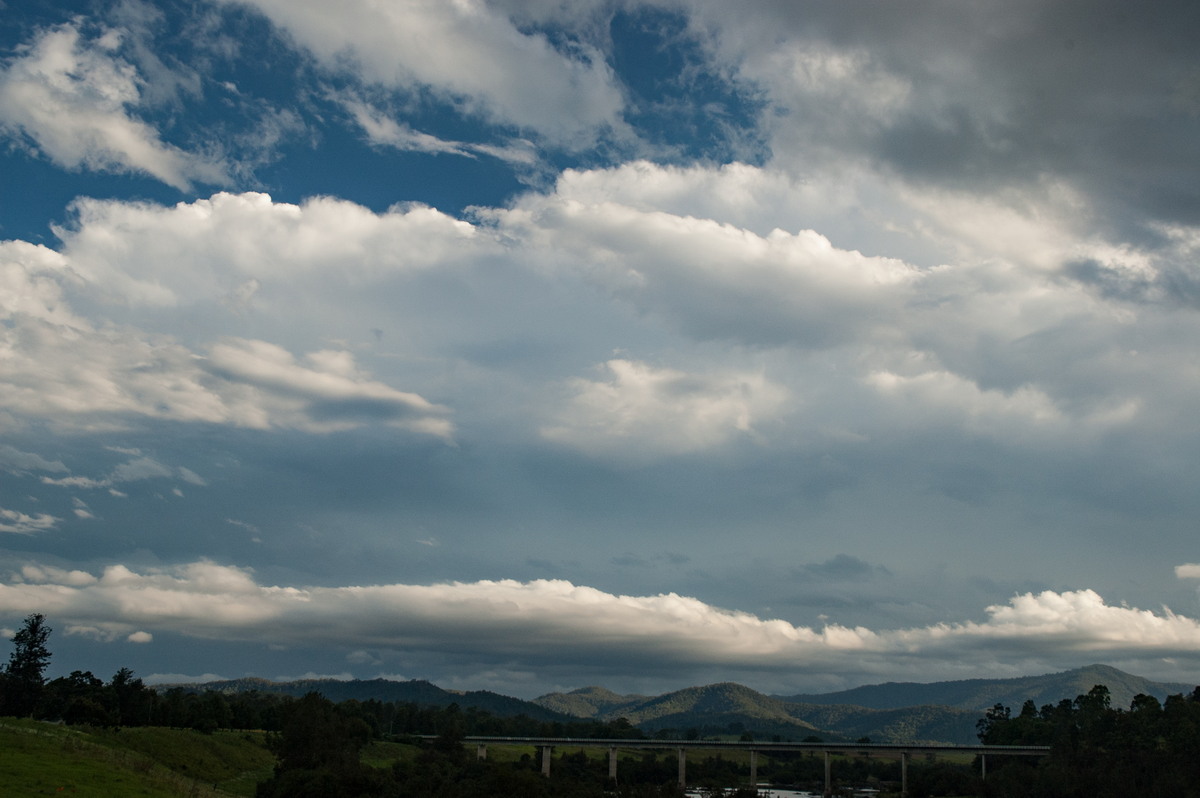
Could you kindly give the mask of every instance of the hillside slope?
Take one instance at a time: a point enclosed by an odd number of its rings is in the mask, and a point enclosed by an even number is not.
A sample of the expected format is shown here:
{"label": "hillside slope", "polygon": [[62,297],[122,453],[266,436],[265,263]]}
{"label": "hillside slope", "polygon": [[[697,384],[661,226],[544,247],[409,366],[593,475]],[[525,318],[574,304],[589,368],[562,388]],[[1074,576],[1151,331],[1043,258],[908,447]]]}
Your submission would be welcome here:
{"label": "hillside slope", "polygon": [[259,740],[245,733],[219,733],[207,735],[188,730],[144,727],[109,730],[67,726],[23,719],[1,718],[0,727],[0,793],[7,796],[75,794],[104,798],[125,798],[136,795],[151,798],[224,798],[228,796],[254,796],[256,783],[270,775],[276,759]]}
{"label": "hillside slope", "polygon": [[857,739],[867,735],[877,742],[930,742],[975,743],[975,722],[982,713],[938,706],[916,707],[887,711],[854,706],[834,706],[801,704],[762,694],[740,684],[721,683],[700,687],[688,688],[654,697],[623,697],[599,688],[589,688],[569,694],[551,694],[535,700],[548,706],[576,709],[600,720],[614,720],[621,716],[648,733],[670,728],[679,732],[694,730],[704,735],[752,733],[759,736],[780,736],[785,739],[801,740],[814,735],[826,740]]}
{"label": "hillside slope", "polygon": [[1092,665],[1054,674],[1006,679],[978,679],[925,683],[892,682],[865,686],[828,694],[806,694],[780,697],[789,702],[826,705],[846,704],[878,709],[896,709],[919,705],[943,705],[960,709],[981,711],[1000,703],[1016,710],[1029,698],[1039,707],[1083,694],[1099,683],[1109,687],[1113,707],[1126,708],[1137,693],[1152,695],[1161,700],[1172,694],[1190,693],[1195,686],[1178,683],[1160,683],[1104,665]]}
{"label": "hillside slope", "polygon": [[582,688],[566,693],[553,693],[538,698],[534,702],[547,709],[580,718],[595,718],[606,717],[617,711],[616,717],[620,717],[620,708],[648,700],[648,696],[636,695],[620,695],[606,688],[593,686]]}

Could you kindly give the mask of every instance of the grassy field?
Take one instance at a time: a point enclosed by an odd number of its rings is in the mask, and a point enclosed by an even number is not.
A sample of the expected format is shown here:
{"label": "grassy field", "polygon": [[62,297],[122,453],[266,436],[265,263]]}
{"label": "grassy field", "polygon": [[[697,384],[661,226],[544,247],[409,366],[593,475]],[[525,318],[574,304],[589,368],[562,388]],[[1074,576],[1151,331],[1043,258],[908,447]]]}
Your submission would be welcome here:
{"label": "grassy field", "polygon": [[253,796],[256,783],[270,776],[275,759],[263,746],[261,735],[233,732],[205,735],[194,731],[158,728],[132,728],[108,730],[71,727],[3,717],[0,721],[0,783],[4,796],[76,796],[92,798],[122,798],[142,796],[149,798]]}

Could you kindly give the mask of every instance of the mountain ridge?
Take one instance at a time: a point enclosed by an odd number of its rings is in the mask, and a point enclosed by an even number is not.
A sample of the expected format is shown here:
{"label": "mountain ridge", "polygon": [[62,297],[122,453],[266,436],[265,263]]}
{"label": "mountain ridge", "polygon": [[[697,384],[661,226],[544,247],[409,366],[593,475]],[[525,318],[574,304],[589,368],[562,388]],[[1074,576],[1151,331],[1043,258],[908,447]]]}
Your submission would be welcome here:
{"label": "mountain ridge", "polygon": [[1153,681],[1100,663],[1078,668],[1050,674],[1000,679],[970,679],[928,683],[906,682],[890,682],[874,685],[867,685],[825,694],[801,694],[778,697],[791,702],[821,705],[838,704],[858,705],[874,709],[897,709],[909,706],[933,704],[971,710],[985,710],[999,703],[1018,709],[1025,700],[1033,700],[1037,707],[1082,695],[1099,683],[1109,687],[1113,707],[1127,707],[1136,694],[1152,695],[1161,701],[1171,694],[1190,693],[1196,685]]}
{"label": "mountain ridge", "polygon": [[926,683],[890,682],[823,694],[767,695],[732,681],[691,687],[654,696],[622,694],[595,685],[561,693],[548,693],[529,702],[489,691],[450,691],[425,681],[305,679],[279,683],[257,677],[180,685],[160,685],[158,689],[182,688],[191,691],[245,692],[253,690],[299,697],[314,691],[333,701],[373,699],[444,707],[454,704],[504,717],[524,715],[539,721],[568,722],[582,719],[609,722],[622,718],[645,732],[703,736],[757,735],[793,739],[856,740],[867,737],[876,742],[943,743],[975,743],[975,725],[985,710],[1000,702],[1016,712],[1027,699],[1039,706],[1076,698],[1100,683],[1109,688],[1113,707],[1126,707],[1139,692],[1164,700],[1168,695],[1192,692],[1193,685],[1149,680],[1106,665],[1091,665],[1057,673],[1002,679],[973,679]]}

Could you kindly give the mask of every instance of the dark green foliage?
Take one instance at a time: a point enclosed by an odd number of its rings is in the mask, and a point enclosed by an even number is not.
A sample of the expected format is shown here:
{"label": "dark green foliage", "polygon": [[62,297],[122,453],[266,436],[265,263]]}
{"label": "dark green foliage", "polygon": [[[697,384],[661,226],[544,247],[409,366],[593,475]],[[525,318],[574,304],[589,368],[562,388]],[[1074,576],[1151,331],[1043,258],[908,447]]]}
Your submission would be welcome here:
{"label": "dark green foliage", "polygon": [[957,796],[976,795],[981,787],[977,769],[941,762],[911,765],[909,769],[909,795],[915,798],[926,796],[936,797],[943,796]]}
{"label": "dark green foliage", "polygon": [[381,794],[382,780],[375,771],[360,764],[359,753],[371,737],[371,729],[361,718],[353,717],[352,708],[343,709],[316,693],[311,693],[291,703],[284,710],[282,731],[272,739],[271,747],[279,760],[273,779],[260,784],[256,794],[262,798],[305,798],[334,798]]}
{"label": "dark green foliage", "polygon": [[1109,688],[1098,684],[1085,694],[1037,709],[1028,701],[1015,717],[1003,706],[994,707],[980,724],[980,738],[984,743],[1003,745],[1032,744],[1051,745],[1051,754],[1039,763],[996,757],[988,760],[988,777],[985,784],[985,795],[1069,798],[1115,798],[1134,795],[1144,798],[1200,796],[1200,688],[1188,695],[1170,695],[1164,704],[1149,694],[1134,696],[1127,711],[1113,707]]}
{"label": "dark green foliage", "polygon": [[82,672],[77,670],[68,676],[56,678],[46,685],[39,713],[43,717],[60,719],[69,724],[78,725],[109,726],[116,725],[118,718],[111,692],[105,687],[104,682],[89,671]]}
{"label": "dark green foliage", "polygon": [[27,616],[13,638],[14,649],[4,672],[1,715],[28,716],[33,714],[42,695],[44,684],[44,672],[50,661],[51,654],[46,645],[51,629],[46,623],[45,616],[37,612]]}

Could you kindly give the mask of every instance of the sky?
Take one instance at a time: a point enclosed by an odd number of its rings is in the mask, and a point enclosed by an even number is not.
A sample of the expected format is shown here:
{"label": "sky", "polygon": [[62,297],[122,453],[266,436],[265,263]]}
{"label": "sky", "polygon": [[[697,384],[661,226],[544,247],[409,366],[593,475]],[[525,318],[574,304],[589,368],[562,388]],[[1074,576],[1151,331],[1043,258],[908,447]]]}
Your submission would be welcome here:
{"label": "sky", "polygon": [[10,636],[29,612],[48,616],[53,675],[129,667],[150,683],[249,676],[428,679],[447,689],[488,689],[524,698],[591,685],[647,694],[726,680],[782,695],[882,682],[1022,676],[1104,662],[1154,679],[1200,683],[1200,110],[1199,5],[1191,2],[815,2],[692,0],[161,0],[0,0],[0,631]]}

